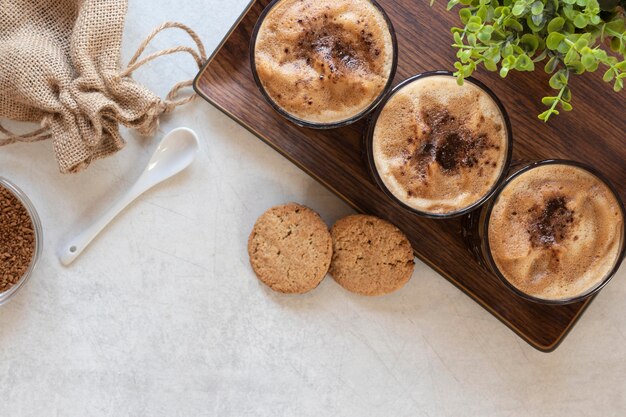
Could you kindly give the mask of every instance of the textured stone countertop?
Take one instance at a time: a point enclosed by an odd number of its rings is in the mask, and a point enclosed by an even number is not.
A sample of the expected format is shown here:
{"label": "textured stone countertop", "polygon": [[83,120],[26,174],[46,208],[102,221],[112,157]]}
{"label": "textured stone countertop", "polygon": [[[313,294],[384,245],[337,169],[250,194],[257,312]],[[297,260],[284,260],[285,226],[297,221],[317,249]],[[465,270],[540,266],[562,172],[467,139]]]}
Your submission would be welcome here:
{"label": "textured stone countertop", "polygon": [[[329,278],[307,296],[284,296],[273,293],[258,282],[248,263],[246,240],[256,218],[270,206],[295,200],[316,209],[329,224],[352,211],[349,207],[255,137],[205,102],[199,100],[165,118],[156,138],[177,126],[194,128],[203,140],[199,158],[189,170],[145,194],[112,223],[71,268],[62,267],[55,256],[60,243],[127,189],[146,163],[156,143],[125,131],[129,146],[113,158],[98,162],[81,175],[65,176],[58,174],[50,142],[0,148],[0,176],[7,176],[25,190],[38,209],[45,229],[45,249],[38,270],[18,296],[0,308],[0,417],[87,416],[188,417],[207,416],[432,416],[626,416],[626,272],[624,268],[597,298],[562,345],[550,355],[536,351],[442,277],[418,261],[412,280],[403,290],[383,298],[364,298],[348,293]],[[174,2],[131,1],[122,54],[126,63],[151,28],[167,20],[179,20],[198,30],[210,51],[214,49],[247,4],[247,0],[182,0]],[[137,73],[136,78],[162,95],[177,80],[195,76],[194,62],[188,57],[163,58]],[[160,36],[151,51],[186,41],[179,33]]]}

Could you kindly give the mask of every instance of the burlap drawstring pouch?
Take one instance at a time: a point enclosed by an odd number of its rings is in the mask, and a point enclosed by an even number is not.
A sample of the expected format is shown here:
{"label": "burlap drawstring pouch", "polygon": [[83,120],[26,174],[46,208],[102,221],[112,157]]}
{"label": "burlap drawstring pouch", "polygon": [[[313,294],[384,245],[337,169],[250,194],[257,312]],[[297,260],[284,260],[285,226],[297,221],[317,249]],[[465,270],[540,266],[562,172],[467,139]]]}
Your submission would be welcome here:
{"label": "burlap drawstring pouch", "polygon": [[[164,100],[132,79],[131,74],[142,65],[160,56],[183,52],[191,54],[200,68],[207,57],[200,38],[189,28],[179,23],[166,23],[150,34],[124,70],[120,65],[120,50],[128,0],[3,0],[0,10],[0,118],[40,124],[40,128],[28,134],[17,135],[0,126],[0,146],[18,142],[30,142],[51,139],[61,173],[80,172],[94,160],[108,156],[122,149],[125,143],[119,132],[119,124],[136,130],[142,135],[152,135],[158,127],[159,116],[193,99],[194,95],[178,97],[180,90],[191,85],[191,80],[177,83]],[[159,32],[169,28],[179,28],[188,33],[195,43],[195,47],[180,46],[141,57],[146,47]]]}

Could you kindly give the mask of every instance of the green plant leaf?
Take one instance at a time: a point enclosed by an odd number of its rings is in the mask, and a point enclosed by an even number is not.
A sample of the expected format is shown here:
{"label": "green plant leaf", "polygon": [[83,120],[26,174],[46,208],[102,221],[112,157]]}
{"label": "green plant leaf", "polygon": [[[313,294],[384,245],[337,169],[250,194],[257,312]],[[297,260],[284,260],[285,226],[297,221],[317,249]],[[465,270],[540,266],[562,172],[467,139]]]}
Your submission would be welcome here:
{"label": "green plant leaf", "polygon": [[569,87],[565,87],[563,90],[562,95],[562,100],[567,101],[565,102],[570,102],[572,97],[571,95],[571,91]]}
{"label": "green plant leaf", "polygon": [[583,28],[587,26],[587,21],[586,17],[582,14],[578,14],[573,20],[574,25],[578,28]]}
{"label": "green plant leaf", "polygon": [[479,40],[483,43],[488,43],[491,38],[491,34],[483,31],[480,31],[477,36],[478,40]]}
{"label": "green plant leaf", "polygon": [[542,99],[542,103],[547,106],[551,106],[557,102],[558,101],[558,97],[545,97]]}
{"label": "green plant leaf", "polygon": [[599,66],[599,62],[595,61],[594,62],[594,63],[588,66],[583,65],[586,71],[590,72],[594,72],[597,70]]}
{"label": "green plant leaf", "polygon": [[566,54],[569,50],[572,47],[566,42],[561,42],[557,48],[556,50],[562,54]]}
{"label": "green plant leaf", "polygon": [[466,25],[472,15],[471,12],[471,10],[467,8],[463,8],[459,10],[459,16],[461,21]]}
{"label": "green plant leaf", "polygon": [[557,49],[561,43],[565,38],[565,35],[562,34],[557,32],[553,32],[548,35],[548,36],[546,40],[546,45],[548,49],[553,50],[557,50]]}
{"label": "green plant leaf", "polygon": [[515,67],[516,59],[516,57],[512,55],[511,55],[504,58],[502,64],[503,67],[506,67],[510,69]]}
{"label": "green plant leaf", "polygon": [[522,71],[532,71],[535,69],[533,61],[527,56],[527,55],[523,54],[518,56],[515,62],[515,69]]}
{"label": "green plant leaf", "polygon": [[500,70],[499,75],[503,78],[504,78],[508,75],[510,68],[508,65],[502,65]]}
{"label": "green plant leaf", "polygon": [[618,17],[610,21],[605,25],[605,30],[609,30],[614,32],[623,33],[625,30],[626,22]]}
{"label": "green plant leaf", "polygon": [[462,49],[457,52],[457,57],[462,61],[460,62],[465,63],[470,59],[472,51],[468,49]]}
{"label": "green plant leaf", "polygon": [[585,68],[582,63],[578,60],[577,60],[568,65],[567,66],[569,70],[577,74],[581,74],[585,72]]}
{"label": "green plant leaf", "polygon": [[537,49],[539,45],[539,41],[537,36],[533,34],[528,34],[528,33],[521,36],[520,40],[520,44],[524,50],[526,52],[530,54],[530,55],[534,54]]}
{"label": "green plant leaf", "polygon": [[549,73],[553,73],[556,69],[558,65],[559,62],[557,58],[553,56],[549,59],[544,68],[545,72]]}
{"label": "green plant leaf", "polygon": [[587,54],[582,56],[581,61],[586,70],[590,71],[594,69],[598,66],[597,60],[593,54]]}
{"label": "green plant leaf", "polygon": [[557,110],[549,109],[539,115],[538,118],[543,121],[546,122],[548,121],[551,115],[558,115],[559,113]]}
{"label": "green plant leaf", "polygon": [[[460,3],[460,0],[450,0],[447,5],[447,10],[449,11],[455,6]],[[431,4],[431,6],[433,1],[434,3],[434,0],[432,0]]]}
{"label": "green plant leaf", "polygon": [[574,65],[580,58],[580,56],[574,48],[570,48],[564,58],[564,63],[567,65]]}
{"label": "green plant leaf", "polygon": [[588,48],[589,43],[587,38],[585,37],[580,37],[575,43],[575,48],[581,51],[586,48]]}
{"label": "green plant leaf", "polygon": [[523,1],[517,1],[512,10],[512,14],[515,16],[520,16],[525,13],[526,5]]}
{"label": "green plant leaf", "polygon": [[550,110],[547,110],[542,113],[538,115],[538,118],[543,121],[546,122],[547,122],[550,114],[551,113]]}
{"label": "green plant leaf", "polygon": [[514,51],[513,46],[509,43],[507,43],[505,47],[502,50],[502,55],[503,57],[507,57],[513,55]]}
{"label": "green plant leaf", "polygon": [[479,23],[472,22],[468,22],[466,26],[466,30],[469,32],[476,32],[481,29],[481,24]]}
{"label": "green plant leaf", "polygon": [[490,60],[485,60],[483,63],[485,67],[488,71],[497,71],[498,68],[496,63],[494,61]]}
{"label": "green plant leaf", "polygon": [[540,30],[544,22],[543,23],[543,18],[544,20],[543,14],[534,15],[534,14],[528,17],[527,19],[527,23],[532,30],[536,32]]}
{"label": "green plant leaf", "polygon": [[485,6],[481,6],[476,13],[476,16],[480,17],[483,22],[487,20],[488,16],[488,8]]}
{"label": "green plant leaf", "polygon": [[562,17],[559,16],[552,19],[549,23],[547,29],[549,33],[556,32],[558,32],[563,28],[565,21]]}
{"label": "green plant leaf", "polygon": [[563,83],[561,77],[560,78],[561,72],[560,70],[559,72],[555,73],[550,79],[549,83],[550,87],[556,90],[559,90],[565,86],[565,83]]}
{"label": "green plant leaf", "polygon": [[567,33],[571,33],[575,31],[576,29],[572,22],[568,20],[567,19],[562,30],[562,32]]}
{"label": "green plant leaf", "polygon": [[494,17],[496,18],[500,18],[504,15],[509,13],[510,12],[508,7],[500,6],[499,6],[494,9]]}
{"label": "green plant leaf", "polygon": [[540,53],[533,58],[533,61],[537,63],[537,62],[541,62],[545,60],[545,59],[548,55],[548,51],[544,48],[539,47],[538,49],[542,50],[541,51]]}
{"label": "green plant leaf", "polygon": [[524,30],[524,28],[522,24],[516,20],[512,19],[509,19],[505,24],[506,27],[514,31],[520,32]]}
{"label": "green plant leaf", "polygon": [[607,59],[607,52],[601,49],[593,49],[592,52],[596,58],[597,59],[600,61],[603,61]]}
{"label": "green plant leaf", "polygon": [[539,15],[543,12],[544,8],[544,4],[540,1],[535,1],[531,6],[531,13],[534,15]]}

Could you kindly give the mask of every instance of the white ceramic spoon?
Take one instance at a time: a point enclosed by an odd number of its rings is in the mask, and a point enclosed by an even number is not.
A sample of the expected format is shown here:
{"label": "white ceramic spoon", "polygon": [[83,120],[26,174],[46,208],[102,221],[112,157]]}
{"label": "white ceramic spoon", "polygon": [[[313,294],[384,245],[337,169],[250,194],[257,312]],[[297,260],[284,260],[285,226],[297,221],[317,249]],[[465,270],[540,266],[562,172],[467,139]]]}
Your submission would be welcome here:
{"label": "white ceramic spoon", "polygon": [[147,190],[182,171],[192,163],[199,148],[198,136],[189,128],[179,128],[172,131],[163,138],[143,173],[132,187],[96,221],[84,230],[80,232],[65,245],[61,249],[59,256],[61,263],[66,266],[70,265],[114,218],[127,206]]}

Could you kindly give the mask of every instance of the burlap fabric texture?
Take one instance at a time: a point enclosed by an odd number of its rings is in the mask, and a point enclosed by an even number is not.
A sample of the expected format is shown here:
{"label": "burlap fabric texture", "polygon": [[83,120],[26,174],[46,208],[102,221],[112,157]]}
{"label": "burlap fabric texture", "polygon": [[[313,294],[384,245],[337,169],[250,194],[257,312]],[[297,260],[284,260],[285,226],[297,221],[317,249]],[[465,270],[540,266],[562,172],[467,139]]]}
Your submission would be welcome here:
{"label": "burlap fabric texture", "polygon": [[[167,23],[156,29],[145,41],[125,69],[120,67],[120,49],[128,0],[2,0],[0,11],[0,118],[40,123],[41,128],[28,134],[16,135],[0,126],[0,146],[18,142],[29,142],[51,139],[60,171],[64,173],[78,172],[87,167],[93,160],[113,154],[126,144],[119,132],[119,124],[138,130],[139,134],[150,135],[155,132],[161,114],[193,99],[193,95],[177,98],[178,91],[192,84],[188,81],[177,83],[164,101],[130,77],[135,69],[159,56],[181,52],[191,53],[199,67],[206,59],[206,53],[200,40],[190,28],[178,23]],[[178,28],[188,32],[196,47],[181,46],[158,52],[142,58],[143,51],[158,32],[168,28]]]}

